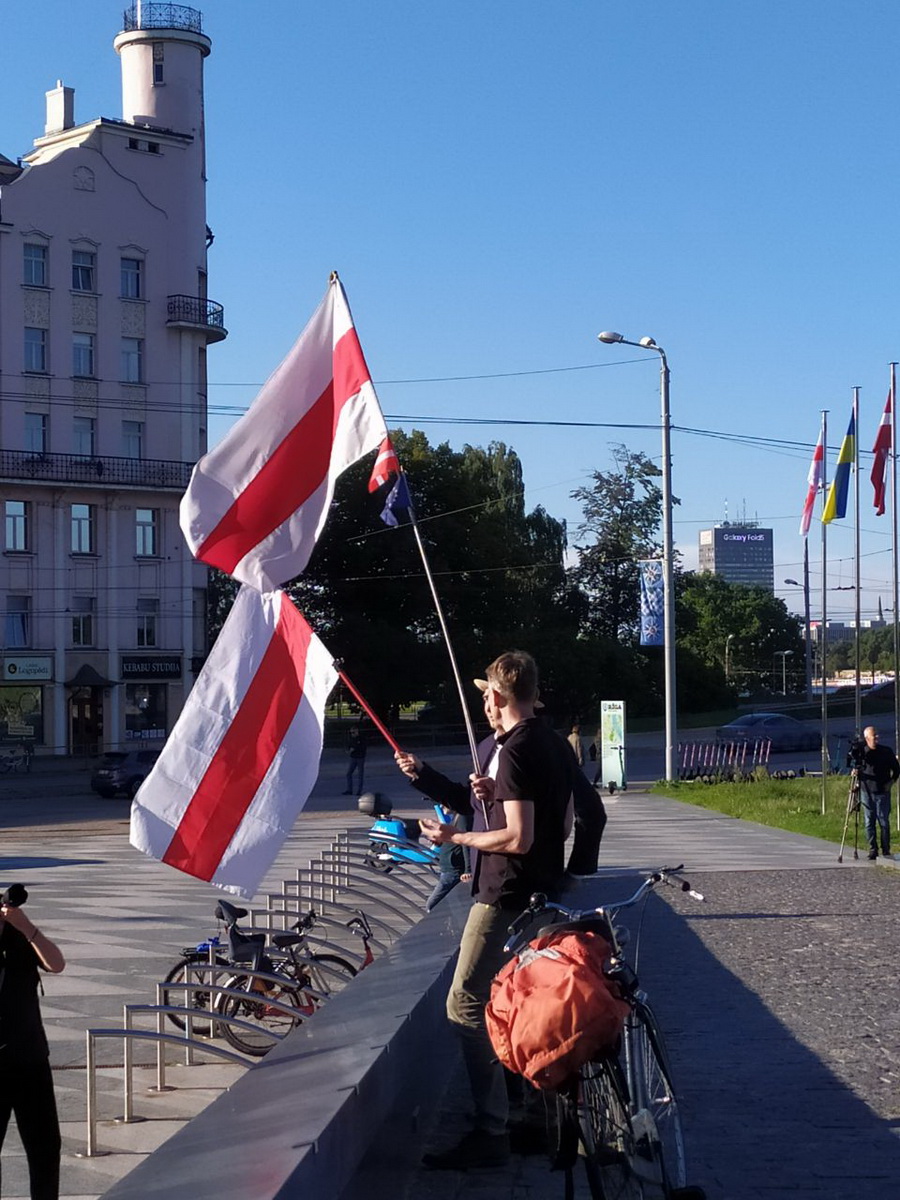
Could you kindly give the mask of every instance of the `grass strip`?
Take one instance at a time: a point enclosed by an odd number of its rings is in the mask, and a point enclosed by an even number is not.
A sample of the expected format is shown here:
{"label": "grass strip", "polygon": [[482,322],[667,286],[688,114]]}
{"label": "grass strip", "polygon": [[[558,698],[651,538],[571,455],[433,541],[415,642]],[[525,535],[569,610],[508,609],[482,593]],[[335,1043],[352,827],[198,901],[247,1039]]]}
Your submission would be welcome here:
{"label": "grass strip", "polygon": [[[826,779],[825,815],[821,810],[821,778],[808,776],[791,779],[773,779],[765,775],[760,775],[748,782],[727,782],[707,784],[700,782],[658,782],[651,790],[656,794],[667,796],[728,815],[766,825],[820,838],[831,842],[840,843],[846,814],[850,784],[850,776],[831,776]],[[846,840],[853,852],[854,819],[851,814]],[[859,813],[859,846],[866,846],[863,816]],[[900,849],[900,836],[895,835],[895,841]]]}

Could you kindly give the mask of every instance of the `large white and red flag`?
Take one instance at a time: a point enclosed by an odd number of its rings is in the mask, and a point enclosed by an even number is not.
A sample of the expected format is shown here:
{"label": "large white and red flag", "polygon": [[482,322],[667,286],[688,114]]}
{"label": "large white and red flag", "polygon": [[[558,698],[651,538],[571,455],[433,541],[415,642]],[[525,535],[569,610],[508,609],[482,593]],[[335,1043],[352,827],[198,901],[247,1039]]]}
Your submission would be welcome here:
{"label": "large white and red flag", "polygon": [[327,517],[338,475],[387,439],[387,430],[340,281],[334,275],[324,299],[286,358],[270,377],[251,406],[220,443],[197,462],[180,508],[181,527],[193,556],[264,592],[291,580],[304,569]]}
{"label": "large white and red flag", "polygon": [[338,678],[331,657],[285,592],[260,593],[246,586],[240,592],[160,756],[132,804],[130,843],[151,857],[223,889],[251,899],[303,807],[317,777],[322,746],[325,703]]}
{"label": "large white and red flag", "polygon": [[824,448],[822,433],[820,432],[814,451],[808,475],[808,489],[801,519],[799,531],[801,536],[806,537],[809,531],[816,498],[822,486],[823,470]]}
{"label": "large white and red flag", "polygon": [[870,477],[874,490],[874,505],[877,515],[883,515],[885,511],[886,471],[887,462],[890,456],[892,440],[891,397],[889,392],[877,433],[873,449],[874,459]]}

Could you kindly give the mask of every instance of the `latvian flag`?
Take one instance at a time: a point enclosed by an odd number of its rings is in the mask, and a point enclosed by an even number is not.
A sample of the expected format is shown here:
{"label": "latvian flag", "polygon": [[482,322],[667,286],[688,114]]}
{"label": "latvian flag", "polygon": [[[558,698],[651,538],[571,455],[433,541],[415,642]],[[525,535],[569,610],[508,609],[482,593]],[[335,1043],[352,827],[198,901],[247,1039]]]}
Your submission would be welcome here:
{"label": "latvian flag", "polygon": [[321,304],[289,354],[261,390],[254,403],[220,443],[197,463],[180,508],[181,527],[193,556],[264,592],[295,578],[304,569],[328,515],[336,479],[346,468],[383,444],[387,431],[341,284],[335,275]]}
{"label": "latvian flag", "polygon": [[338,678],[331,657],[284,591],[261,594],[243,587],[156,763],[140,790],[132,806],[130,844],[157,860],[230,892],[252,899],[309,796],[318,775],[326,700]]}

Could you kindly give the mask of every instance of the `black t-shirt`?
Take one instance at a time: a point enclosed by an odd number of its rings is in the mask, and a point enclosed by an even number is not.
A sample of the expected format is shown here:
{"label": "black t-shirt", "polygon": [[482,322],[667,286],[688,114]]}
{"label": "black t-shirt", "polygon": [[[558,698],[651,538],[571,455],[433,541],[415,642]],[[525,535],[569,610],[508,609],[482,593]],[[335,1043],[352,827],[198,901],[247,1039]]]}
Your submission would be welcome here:
{"label": "black t-shirt", "polygon": [[509,800],[529,802],[534,805],[534,839],[530,849],[524,856],[479,852],[476,878],[473,884],[473,896],[482,902],[499,903],[500,907],[519,910],[525,907],[531,894],[538,891],[552,895],[559,887],[564,871],[565,815],[573,787],[574,758],[565,742],[537,716],[522,721],[499,739],[498,764],[494,787],[495,800],[489,807],[489,828],[505,827],[502,801]]}
{"label": "black t-shirt", "polygon": [[871,781],[873,789],[886,790],[900,773],[900,766],[893,750],[884,744],[879,744],[874,747],[866,747],[863,756],[862,769],[860,773],[863,780]]}
{"label": "black t-shirt", "polygon": [[37,954],[23,935],[6,921],[0,934],[0,1064],[9,1063],[23,1064],[48,1058],[49,1050],[41,1019],[38,995],[39,975]]}

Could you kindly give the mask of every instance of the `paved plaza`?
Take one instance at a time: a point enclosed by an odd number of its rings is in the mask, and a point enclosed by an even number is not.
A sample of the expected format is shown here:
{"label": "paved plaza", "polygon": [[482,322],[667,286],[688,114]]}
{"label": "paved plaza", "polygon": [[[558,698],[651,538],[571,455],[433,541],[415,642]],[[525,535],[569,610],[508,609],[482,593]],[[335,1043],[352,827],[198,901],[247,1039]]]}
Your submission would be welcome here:
{"label": "paved plaza", "polygon": [[[890,1200],[900,1194],[898,997],[893,973],[900,941],[900,873],[846,856],[839,867],[836,848],[818,840],[767,829],[633,790],[606,800],[610,816],[598,880],[575,886],[593,904],[629,890],[628,871],[682,860],[707,902],[700,906],[670,889],[652,900],[644,922],[640,971],[667,1033],[683,1107],[691,1178],[705,1187],[711,1200],[805,1197],[815,1200]],[[175,1093],[153,1097],[144,1089],[154,1079],[149,1069],[139,1076],[138,1112],[155,1118],[136,1125],[112,1125],[121,1108],[121,1071],[100,1073],[101,1145],[120,1152],[91,1159],[75,1157],[85,1143],[85,1028],[121,1024],[122,1003],[153,1000],[153,986],[182,948],[212,930],[216,891],[148,860],[127,846],[128,802],[91,799],[85,773],[38,767],[33,777],[0,779],[0,884],[21,880],[30,889],[29,913],[64,950],[69,964],[63,976],[46,978],[44,1005],[64,1134],[63,1195],[92,1200],[231,1081],[233,1067],[202,1067]],[[353,1197],[431,1200],[558,1200],[563,1184],[541,1158],[516,1157],[505,1172],[431,1173],[416,1168],[420,1145],[414,1143],[360,1176]],[[329,843],[335,830],[366,825],[343,796],[343,755],[326,756],[317,789],[266,884],[273,886]],[[422,1138],[451,1134],[464,1127],[465,1090],[457,1079],[440,1114],[422,1114]],[[368,785],[389,790],[399,810],[412,816],[422,808],[399,782],[387,756],[372,755]],[[24,1161],[12,1130],[3,1153],[3,1197],[28,1196]],[[447,751],[436,759],[444,768],[466,774],[465,755]]]}

